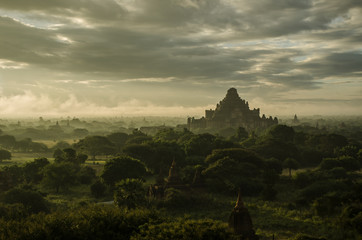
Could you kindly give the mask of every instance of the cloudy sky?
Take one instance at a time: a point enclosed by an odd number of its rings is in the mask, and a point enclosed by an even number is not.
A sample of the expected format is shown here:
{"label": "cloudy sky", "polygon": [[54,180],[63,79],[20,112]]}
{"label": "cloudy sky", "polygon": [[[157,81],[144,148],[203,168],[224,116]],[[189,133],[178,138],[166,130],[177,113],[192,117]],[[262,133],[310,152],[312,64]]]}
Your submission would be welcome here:
{"label": "cloudy sky", "polygon": [[240,96],[248,101],[251,107],[260,107],[263,114],[272,115],[354,114],[362,114],[362,0],[154,0],[0,0],[0,117],[19,116],[106,116],[145,115],[202,116],[205,108],[213,108],[224,96],[229,87],[237,88]]}

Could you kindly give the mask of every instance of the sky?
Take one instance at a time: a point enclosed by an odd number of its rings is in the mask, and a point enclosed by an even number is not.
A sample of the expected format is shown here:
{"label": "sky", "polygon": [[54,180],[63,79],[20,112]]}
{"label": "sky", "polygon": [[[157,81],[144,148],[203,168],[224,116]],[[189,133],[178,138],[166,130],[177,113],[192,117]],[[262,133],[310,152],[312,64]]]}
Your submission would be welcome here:
{"label": "sky", "polygon": [[235,87],[242,98],[247,100],[251,108],[261,108],[261,114],[276,116],[328,115],[362,115],[362,0],[153,0],[0,0],[0,117],[83,116],[202,116],[205,109],[213,108],[225,95],[228,88]]}

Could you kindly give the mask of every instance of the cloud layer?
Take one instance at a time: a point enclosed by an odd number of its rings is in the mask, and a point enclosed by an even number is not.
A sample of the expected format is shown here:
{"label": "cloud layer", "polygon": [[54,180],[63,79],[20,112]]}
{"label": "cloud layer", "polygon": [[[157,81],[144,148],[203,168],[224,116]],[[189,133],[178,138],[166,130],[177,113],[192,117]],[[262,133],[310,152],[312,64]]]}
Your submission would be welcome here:
{"label": "cloud layer", "polygon": [[[306,114],[319,111],[311,109],[329,109],[326,113],[340,114],[335,106],[345,106],[349,110],[345,114],[361,114],[362,64],[362,2],[358,0],[339,1],[335,0],[303,0],[299,1],[283,0],[240,1],[232,0],[83,0],[77,1],[65,0],[43,1],[12,0],[3,2],[0,7],[0,84],[3,101],[32,95],[40,101],[52,101],[52,108],[63,114],[61,103],[73,96],[92,113],[91,108],[101,107],[112,112],[117,105],[126,115],[138,112],[127,107],[134,99],[146,109],[151,108],[162,115],[167,112],[164,108],[180,107],[177,113],[187,114],[191,109],[200,108],[214,104],[223,97],[228,87],[236,87],[243,98],[261,105],[273,114],[284,114],[278,104],[290,111],[296,106]],[[10,107],[21,110],[25,104],[20,102]],[[41,113],[39,109],[33,109],[34,113]],[[338,95],[330,95],[338,90]],[[330,107],[326,102],[335,105]]]}

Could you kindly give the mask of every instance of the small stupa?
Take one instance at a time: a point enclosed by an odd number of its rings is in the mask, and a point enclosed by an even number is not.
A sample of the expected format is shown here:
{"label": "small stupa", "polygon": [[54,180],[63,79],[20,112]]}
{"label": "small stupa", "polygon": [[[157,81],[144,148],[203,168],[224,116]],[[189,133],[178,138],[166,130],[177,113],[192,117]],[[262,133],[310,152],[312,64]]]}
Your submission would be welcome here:
{"label": "small stupa", "polygon": [[259,239],[257,235],[255,233],[250,215],[242,200],[241,195],[241,191],[239,190],[237,201],[235,206],[229,218],[229,227],[233,230],[235,234],[240,235],[242,240],[257,240]]}

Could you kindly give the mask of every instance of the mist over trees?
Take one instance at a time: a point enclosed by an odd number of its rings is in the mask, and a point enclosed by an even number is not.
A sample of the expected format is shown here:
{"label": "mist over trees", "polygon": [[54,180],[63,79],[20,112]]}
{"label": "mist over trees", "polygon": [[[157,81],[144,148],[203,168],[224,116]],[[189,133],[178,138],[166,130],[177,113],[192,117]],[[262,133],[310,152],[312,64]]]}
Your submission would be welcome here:
{"label": "mist over trees", "polygon": [[[100,131],[116,123],[97,122],[87,131],[74,129],[86,129],[93,124],[80,121],[73,128],[65,122],[60,121],[49,130],[59,132],[57,139],[38,138],[37,142],[30,139],[19,140],[10,134],[15,132],[4,126],[0,136],[1,157],[0,180],[0,239],[21,238],[27,239],[40,234],[51,237],[56,218],[62,220],[59,226],[67,232],[56,234],[74,239],[90,236],[91,233],[101,237],[129,239],[159,239],[154,236],[168,236],[172,239],[230,239],[237,238],[226,225],[227,219],[233,207],[230,203],[235,201],[237,191],[241,190],[245,205],[249,210],[260,239],[270,239],[272,233],[280,238],[291,239],[302,239],[307,236],[316,239],[354,239],[361,236],[361,197],[362,137],[354,133],[361,130],[361,126],[344,124],[342,135],[339,130],[340,126],[331,121],[332,127],[327,128],[304,125],[296,125],[277,125],[265,130],[246,131],[242,128],[206,132],[190,131],[183,126],[173,127],[159,126],[135,129],[117,128],[110,131]],[[93,204],[113,202],[109,206]],[[68,135],[62,135],[68,125]],[[34,148],[36,144],[46,147]],[[126,221],[119,225],[120,218]],[[17,224],[20,219],[24,225]],[[95,131],[99,125],[103,127]]]}

